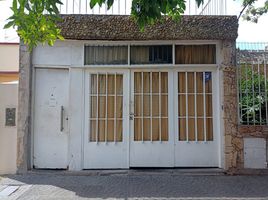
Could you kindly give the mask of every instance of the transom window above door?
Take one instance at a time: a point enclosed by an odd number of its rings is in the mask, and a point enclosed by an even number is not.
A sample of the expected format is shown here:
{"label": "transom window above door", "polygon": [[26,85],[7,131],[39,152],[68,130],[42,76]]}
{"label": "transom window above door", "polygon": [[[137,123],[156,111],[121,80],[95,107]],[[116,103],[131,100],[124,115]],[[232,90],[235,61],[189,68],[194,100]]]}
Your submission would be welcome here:
{"label": "transom window above door", "polygon": [[161,65],[159,66],[167,65],[165,66],[174,65],[216,65],[217,61],[216,50],[216,44],[195,44],[187,45],[189,44],[179,45],[164,44],[162,45],[133,45],[126,44],[124,45],[86,45],[84,48],[84,65],[90,65],[97,66],[95,65],[118,66],[124,66],[151,65]]}

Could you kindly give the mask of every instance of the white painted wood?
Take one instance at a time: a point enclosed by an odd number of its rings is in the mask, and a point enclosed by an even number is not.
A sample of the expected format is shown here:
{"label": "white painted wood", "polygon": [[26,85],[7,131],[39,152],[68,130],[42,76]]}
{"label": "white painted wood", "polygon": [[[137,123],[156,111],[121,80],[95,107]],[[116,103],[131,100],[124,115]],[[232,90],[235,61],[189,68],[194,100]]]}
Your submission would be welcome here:
{"label": "white painted wood", "polygon": [[[34,114],[35,118],[34,123],[34,152],[33,161],[34,167],[39,168],[67,168],[68,162],[67,163],[68,147],[68,89],[69,85],[68,74],[68,70],[58,69],[36,69],[35,76],[35,99]],[[63,131],[60,130],[61,112],[61,105],[64,109],[63,116]]]}
{"label": "white painted wood", "polygon": [[[169,137],[168,141],[134,141],[134,120],[130,120],[130,136],[131,134],[130,143],[130,167],[174,167],[174,135],[172,125],[173,127],[173,120],[172,122],[173,116],[172,108],[173,102],[172,96],[173,88],[173,75],[172,70],[160,70],[164,72],[168,72],[168,94],[169,92],[168,101],[168,119],[169,117],[168,125]],[[140,70],[133,70],[131,73],[131,102],[134,102],[134,71],[142,71]],[[141,70],[144,71],[152,71],[150,70]],[[154,71],[159,71],[158,69]]]}
{"label": "white painted wood", "polygon": [[244,138],[244,167],[247,168],[262,169],[267,168],[266,153],[266,140],[263,138]]}
{"label": "white painted wood", "polygon": [[[84,162],[83,165],[83,169],[101,169],[118,168],[116,169],[123,168],[129,168],[128,158],[129,150],[128,146],[129,136],[128,137],[129,131],[129,94],[128,96],[129,88],[129,74],[127,70],[122,70],[118,71],[114,70],[108,70],[103,71],[99,70],[87,70],[85,78],[85,118],[84,116],[85,121],[84,136],[84,149],[83,158]],[[119,75],[119,74],[123,74],[123,142],[116,141],[118,142],[89,142],[90,126],[89,120],[90,108],[90,100],[89,96],[90,90],[90,74],[94,74],[98,73],[102,74],[111,73]]]}
{"label": "white painted wood", "polygon": [[[218,88],[214,86],[217,85],[216,82],[218,80],[216,70],[212,71],[212,95],[213,103],[212,107],[213,111],[213,141],[179,141],[178,133],[179,129],[177,120],[174,121],[175,131],[174,130],[175,138],[175,167],[220,167],[220,162],[219,156],[220,146],[219,139],[220,129],[217,122],[218,118],[217,116],[219,113],[217,107],[219,106],[216,88]],[[174,116],[173,114],[174,119],[178,119],[178,96],[179,95],[175,95],[174,100]],[[177,73],[182,70],[177,70],[174,75],[174,89],[173,94],[177,94],[178,88],[178,77]],[[210,71],[202,69],[205,71]]]}

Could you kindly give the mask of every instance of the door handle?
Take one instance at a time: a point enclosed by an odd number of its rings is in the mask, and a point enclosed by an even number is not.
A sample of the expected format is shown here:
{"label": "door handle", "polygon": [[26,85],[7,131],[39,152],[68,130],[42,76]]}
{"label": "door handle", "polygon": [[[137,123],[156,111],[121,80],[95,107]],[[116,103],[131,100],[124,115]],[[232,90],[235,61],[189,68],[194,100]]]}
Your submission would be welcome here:
{"label": "door handle", "polygon": [[62,133],[64,129],[63,122],[64,108],[65,107],[61,106],[60,119],[60,130]]}
{"label": "door handle", "polygon": [[134,114],[136,113],[131,112],[129,117],[131,121],[132,120],[133,120],[136,115]]}

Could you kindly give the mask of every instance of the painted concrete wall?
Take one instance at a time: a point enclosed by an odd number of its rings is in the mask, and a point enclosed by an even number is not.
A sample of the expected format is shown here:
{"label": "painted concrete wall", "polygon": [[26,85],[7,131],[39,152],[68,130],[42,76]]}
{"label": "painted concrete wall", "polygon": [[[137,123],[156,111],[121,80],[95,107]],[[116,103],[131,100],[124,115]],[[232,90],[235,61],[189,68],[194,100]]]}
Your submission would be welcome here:
{"label": "painted concrete wall", "polygon": [[0,71],[16,71],[16,73],[19,69],[19,44],[17,43],[12,44],[8,43],[0,43]]}
{"label": "painted concrete wall", "polygon": [[6,174],[15,173],[16,171],[16,163],[17,141],[17,126],[6,126],[5,123],[5,112],[6,108],[16,108],[17,111],[18,88],[18,83],[16,82],[12,82],[14,83],[10,83],[0,84],[0,174]]}

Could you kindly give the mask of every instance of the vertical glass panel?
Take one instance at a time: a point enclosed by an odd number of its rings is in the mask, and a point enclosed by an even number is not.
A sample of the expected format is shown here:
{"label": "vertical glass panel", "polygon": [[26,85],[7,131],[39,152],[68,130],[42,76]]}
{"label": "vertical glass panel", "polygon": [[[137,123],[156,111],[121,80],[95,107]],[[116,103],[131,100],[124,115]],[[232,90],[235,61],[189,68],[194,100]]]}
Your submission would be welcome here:
{"label": "vertical glass panel", "polygon": [[182,117],[186,116],[186,95],[179,95],[178,98],[179,103],[178,110],[179,116]]}
{"label": "vertical glass panel", "polygon": [[207,118],[206,121],[206,125],[207,137],[207,141],[213,141],[213,122],[212,118]]}
{"label": "vertical glass panel", "polygon": [[134,101],[135,116],[142,116],[142,96],[140,95],[136,95],[134,96],[134,100],[135,102]]}
{"label": "vertical glass panel", "polygon": [[98,141],[100,142],[104,142],[105,140],[105,120],[99,120],[98,123]]}
{"label": "vertical glass panel", "polygon": [[141,85],[142,79],[142,72],[134,72],[134,93],[142,93],[142,83]]}
{"label": "vertical glass panel", "polygon": [[186,93],[186,83],[185,85],[186,81],[185,76],[185,72],[179,72],[178,75],[178,92],[181,93]]}
{"label": "vertical glass panel", "polygon": [[150,95],[143,95],[143,116],[150,116],[151,113],[149,112],[151,112]]}
{"label": "vertical glass panel", "polygon": [[199,117],[203,117],[204,115],[204,96],[200,94],[201,95],[198,95],[196,96],[197,100],[196,104],[197,102],[197,116]]}
{"label": "vertical glass panel", "polygon": [[197,121],[197,133],[198,141],[204,141],[204,134],[205,136],[204,129],[204,119],[202,118],[198,118]]}
{"label": "vertical glass panel", "polygon": [[113,65],[117,64],[118,65],[123,64],[127,64],[128,62],[128,47],[126,46],[85,46],[84,53],[85,54],[84,58],[84,64],[87,65],[103,65],[101,64]]}
{"label": "vertical glass panel", "polygon": [[153,118],[152,121],[152,140],[155,141],[159,141],[159,137],[160,133],[159,129],[160,125],[159,127],[160,124],[159,123],[160,120],[156,118]]}
{"label": "vertical glass panel", "polygon": [[186,139],[186,119],[184,118],[180,118],[179,121],[179,141],[185,141]]}
{"label": "vertical glass panel", "polygon": [[168,96],[166,95],[162,95],[161,98],[161,116],[164,117],[168,117]]}
{"label": "vertical glass panel", "polygon": [[206,95],[206,117],[212,117],[212,95]]}
{"label": "vertical glass panel", "polygon": [[91,99],[91,116],[90,114],[91,118],[97,118],[97,97],[96,96],[92,96]]}
{"label": "vertical glass panel", "polygon": [[150,141],[151,139],[151,120],[146,118],[144,118],[143,121],[143,140],[146,141]]}
{"label": "vertical glass panel", "polygon": [[117,120],[116,125],[116,141],[118,142],[122,142],[123,140],[123,120]]}
{"label": "vertical glass panel", "polygon": [[195,119],[191,118],[189,118],[188,121],[188,137],[189,141],[194,141],[195,139]]}
{"label": "vertical glass panel", "polygon": [[161,72],[161,93],[168,93],[168,73],[166,72]]}
{"label": "vertical glass panel", "polygon": [[153,82],[152,87],[152,93],[159,93],[159,72],[152,72],[152,84]]}
{"label": "vertical glass panel", "polygon": [[115,97],[113,96],[108,96],[107,99],[108,99],[107,106],[107,114],[108,118],[114,118],[114,114],[115,112],[114,107],[115,109],[115,103],[114,101]]}
{"label": "vertical glass panel", "polygon": [[203,93],[203,72],[196,72],[196,87],[197,93]]}
{"label": "vertical glass panel", "polygon": [[134,140],[137,141],[141,141],[142,139],[142,119],[138,118],[135,118],[134,121]]}
{"label": "vertical glass panel", "polygon": [[187,74],[188,88],[188,93],[194,93],[195,92],[194,89],[194,72],[188,72]]}
{"label": "vertical glass panel", "polygon": [[194,95],[188,95],[188,116],[193,117],[195,116],[195,100]]}
{"label": "vertical glass panel", "polygon": [[99,82],[98,87],[99,85],[98,93],[101,94],[106,94],[106,75],[104,74],[100,74],[98,75],[99,79],[98,77]]}
{"label": "vertical glass panel", "polygon": [[116,99],[116,117],[118,118],[122,118],[123,116],[123,97],[121,96],[117,96]]}
{"label": "vertical glass panel", "polygon": [[99,99],[98,106],[98,112],[99,110],[98,117],[101,118],[105,118],[106,116],[106,98],[105,96],[101,96],[97,99]]}
{"label": "vertical glass panel", "polygon": [[143,72],[143,93],[150,93],[150,73],[148,72]]}
{"label": "vertical glass panel", "polygon": [[161,140],[164,141],[168,141],[168,134],[169,136],[168,131],[168,119],[166,118],[162,118],[161,121]]}
{"label": "vertical glass panel", "polygon": [[108,89],[108,94],[115,94],[115,75],[109,74],[108,75],[108,81],[107,85]]}
{"label": "vertical glass panel", "polygon": [[96,141],[96,120],[90,120],[90,135],[89,133],[90,137],[90,141],[92,142]]}
{"label": "vertical glass panel", "polygon": [[108,120],[107,125],[107,141],[109,142],[113,142],[114,140],[114,120]]}
{"label": "vertical glass panel", "polygon": [[153,95],[152,98],[152,115],[153,117],[158,116],[159,116],[159,95]]}
{"label": "vertical glass panel", "polygon": [[123,94],[123,75],[116,75],[116,94],[121,95]]}
{"label": "vertical glass panel", "polygon": [[92,74],[91,77],[91,94],[97,94],[97,74]]}

